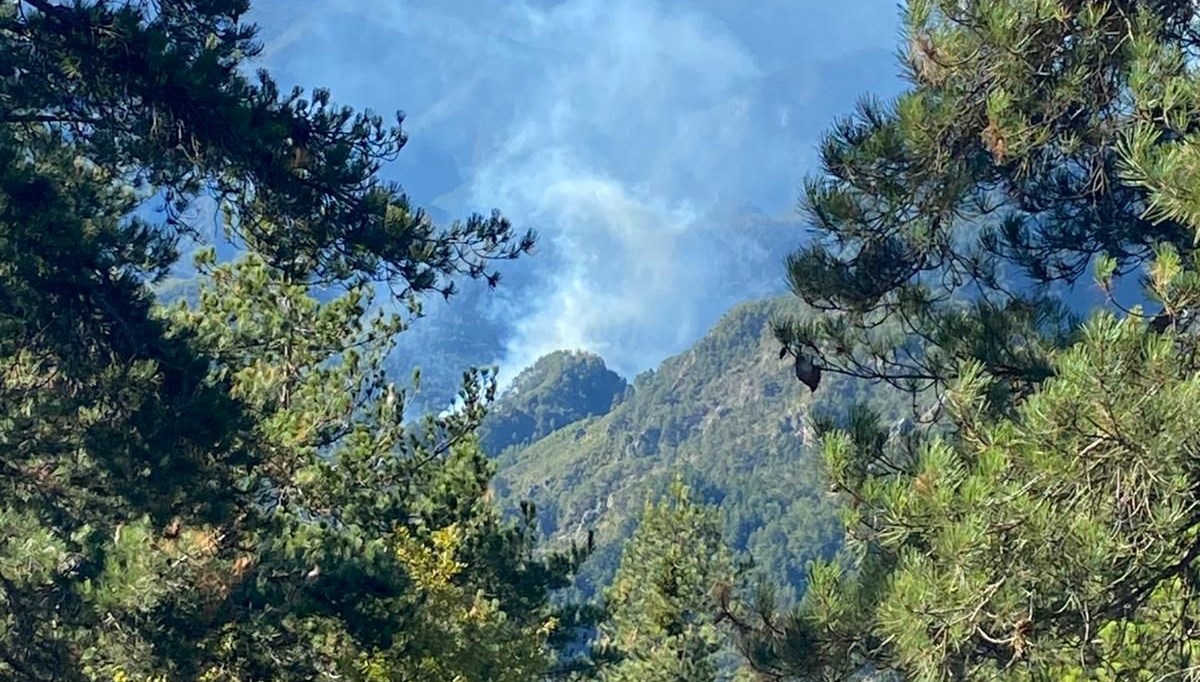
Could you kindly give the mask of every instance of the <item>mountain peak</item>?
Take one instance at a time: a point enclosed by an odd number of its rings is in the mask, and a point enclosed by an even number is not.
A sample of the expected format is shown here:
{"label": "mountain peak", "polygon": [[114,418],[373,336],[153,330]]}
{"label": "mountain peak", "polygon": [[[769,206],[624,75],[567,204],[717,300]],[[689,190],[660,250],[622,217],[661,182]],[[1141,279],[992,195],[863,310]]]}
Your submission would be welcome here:
{"label": "mountain peak", "polygon": [[495,455],[512,446],[532,442],[576,421],[606,414],[625,397],[628,386],[624,378],[608,368],[601,357],[591,352],[576,350],[558,350],[541,357],[531,366],[521,371],[495,405],[481,428],[481,442],[486,452]]}
{"label": "mountain peak", "polygon": [[[597,550],[579,579],[585,592],[607,582],[639,508],[679,474],[709,502],[720,502],[732,548],[759,557],[793,588],[803,587],[807,561],[834,552],[840,537],[835,511],[828,501],[808,414],[815,404],[838,398],[846,383],[833,378],[818,396],[812,396],[795,380],[787,363],[780,361],[769,323],[775,316],[805,312],[793,296],[744,302],[733,307],[691,348],[664,361],[657,369],[639,375],[628,395],[610,410],[514,448],[501,457],[496,486],[498,497],[510,504],[520,499],[535,502],[540,526],[556,544],[579,540],[584,530],[594,530]],[[530,384],[546,379],[540,372],[530,372]]]}

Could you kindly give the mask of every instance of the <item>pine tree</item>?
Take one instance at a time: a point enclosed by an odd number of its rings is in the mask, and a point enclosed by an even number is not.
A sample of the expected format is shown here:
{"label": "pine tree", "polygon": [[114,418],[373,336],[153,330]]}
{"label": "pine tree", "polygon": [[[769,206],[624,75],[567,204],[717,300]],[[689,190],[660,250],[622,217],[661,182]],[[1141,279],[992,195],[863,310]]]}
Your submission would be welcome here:
{"label": "pine tree", "polygon": [[787,274],[796,295],[827,314],[806,322],[779,320],[778,335],[784,344],[825,371],[889,382],[912,393],[943,388],[965,361],[978,361],[996,378],[994,408],[1002,410],[1037,385],[1053,374],[1052,353],[1075,339],[1078,322],[1062,308],[1060,294],[1084,277],[1097,257],[1109,258],[1118,273],[1138,272],[1161,243],[1187,254],[1193,247],[1193,229],[1188,220],[1184,154],[1196,121],[1195,86],[1185,57],[1198,46],[1192,3],[1183,1],[1071,2],[1056,0],[912,0],[903,10],[902,72],[912,87],[891,103],[865,97],[855,114],[837,123],[821,144],[822,173],[805,181],[802,204],[813,225],[811,245],[788,258]]}
{"label": "pine tree", "polygon": [[[495,385],[489,376],[467,373],[459,411],[412,425],[405,418],[406,395],[382,371],[403,322],[397,314],[371,313],[370,288],[359,286],[324,302],[252,253],[230,264],[214,265],[210,251],[198,259],[207,281],[196,310],[181,304],[174,310],[178,326],[191,330],[215,359],[214,375],[231,377],[231,391],[254,417],[257,441],[267,456],[256,472],[257,507],[240,545],[246,549],[237,581],[224,592],[208,594],[220,616],[206,622],[202,612],[184,622],[191,631],[188,675],[220,670],[213,679],[330,679],[358,673],[371,680],[536,679],[553,663],[550,638],[557,630],[549,592],[566,586],[573,559],[562,556],[534,558],[532,519],[516,525],[502,521],[490,501],[491,462],[480,450],[475,433]],[[155,627],[163,651],[183,635],[163,622]],[[166,659],[179,667],[183,653]]]}
{"label": "pine tree", "polygon": [[[802,606],[784,615],[766,605],[737,613],[743,652],[765,679],[825,679],[891,671],[911,680],[1187,679],[1197,671],[1197,504],[1196,340],[1190,312],[1198,302],[1196,244],[1200,221],[1192,195],[1198,84],[1191,59],[1199,41],[1192,2],[913,1],[905,8],[906,66],[913,87],[890,106],[870,102],[833,130],[822,149],[825,174],[806,183],[806,204],[816,227],[814,245],[788,260],[794,293],[828,314],[807,325],[780,321],[779,340],[827,370],[890,383],[917,394],[933,388],[943,409],[940,428],[892,434],[864,411],[823,427],[823,445],[833,490],[846,502],[847,554],[843,561],[816,566]],[[1094,267],[1102,290],[1112,292],[1115,277],[1143,270],[1148,314],[1138,305],[1093,313],[1084,324],[1065,314],[1055,299]]]}
{"label": "pine tree", "polygon": [[[0,518],[0,677],[25,680],[312,679],[346,674],[406,646],[394,633],[423,616],[411,584],[413,541],[454,553],[473,570],[454,584],[494,595],[519,629],[546,624],[545,589],[561,581],[565,565],[531,560],[528,529],[502,524],[483,504],[489,470],[469,437],[482,412],[484,385],[472,380],[464,410],[413,434],[399,429],[403,400],[378,376],[377,346],[397,321],[364,322],[365,301],[378,283],[414,306],[422,293],[452,294],[456,276],[496,279],[488,264],[526,252],[532,242],[496,213],[438,228],[378,171],[406,142],[400,127],[335,105],[324,90],[283,94],[265,72],[252,82],[242,74],[259,49],[245,0],[134,2],[23,0],[0,8]],[[215,199],[228,237],[249,252],[244,261],[211,269],[213,287],[195,311],[159,312],[148,289],[176,264],[178,240],[205,235],[189,218],[206,198]],[[318,304],[308,293],[315,285],[349,292],[331,304]],[[158,221],[133,213],[145,205],[161,207]]]}
{"label": "pine tree", "polygon": [[663,499],[646,505],[640,524],[624,550],[616,576],[604,595],[610,616],[602,626],[601,649],[618,660],[604,669],[599,678],[608,682],[700,682],[718,679],[718,656],[723,640],[716,621],[716,605],[712,597],[715,585],[732,581],[733,563],[722,539],[719,522],[712,510],[693,501],[687,487],[677,479]]}
{"label": "pine tree", "polygon": [[912,452],[908,471],[863,471],[850,464],[878,454],[879,440],[844,428],[826,434],[825,448],[835,486],[847,493],[847,540],[853,563],[817,565],[802,607],[788,619],[764,610],[758,621],[742,616],[761,637],[750,637],[746,651],[757,667],[779,679],[813,679],[836,672],[847,676],[865,667],[899,671],[911,680],[1058,679],[1160,679],[1190,675],[1200,663],[1196,626],[1197,516],[1195,454],[1200,427],[1192,406],[1197,397],[1196,366],[1180,358],[1194,352],[1196,339],[1154,334],[1136,319],[1099,315],[1084,327],[1082,342],[1056,359],[1057,376],[1016,408],[1012,417],[996,420],[986,405],[989,378],[979,363],[965,370],[948,395],[954,435],[925,442]]}

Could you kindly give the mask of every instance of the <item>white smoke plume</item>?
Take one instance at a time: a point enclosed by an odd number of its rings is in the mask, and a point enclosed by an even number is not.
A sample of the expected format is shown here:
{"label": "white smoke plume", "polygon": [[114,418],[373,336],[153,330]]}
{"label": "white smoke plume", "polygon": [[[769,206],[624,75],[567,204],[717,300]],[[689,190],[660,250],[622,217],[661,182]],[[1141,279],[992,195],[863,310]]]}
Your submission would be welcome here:
{"label": "white smoke plume", "polygon": [[266,64],[283,84],[328,85],[338,101],[383,112],[405,108],[412,142],[393,171],[418,199],[453,217],[498,207],[519,225],[533,227],[542,235],[537,254],[513,270],[515,283],[496,298],[493,312],[509,319],[507,338],[495,357],[508,377],[546,352],[562,348],[592,349],[628,376],[691,344],[732,303],[780,288],[783,256],[803,238],[797,226],[758,227],[739,207],[750,204],[774,216],[790,213],[797,184],[812,166],[814,142],[834,114],[847,111],[862,92],[897,87],[891,55],[897,17],[893,1],[762,0],[752,3],[729,0],[411,0],[256,0],[266,43]]}

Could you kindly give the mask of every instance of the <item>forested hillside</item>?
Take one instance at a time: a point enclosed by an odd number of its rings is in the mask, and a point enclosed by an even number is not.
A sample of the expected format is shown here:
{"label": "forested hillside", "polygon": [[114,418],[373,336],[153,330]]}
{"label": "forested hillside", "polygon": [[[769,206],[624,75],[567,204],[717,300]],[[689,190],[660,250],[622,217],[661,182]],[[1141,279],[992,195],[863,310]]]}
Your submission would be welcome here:
{"label": "forested hillside", "polygon": [[487,453],[496,455],[513,446],[530,444],[559,429],[589,417],[607,414],[625,398],[629,387],[624,379],[608,368],[600,357],[590,353],[577,351],[557,351],[539,359],[535,364],[520,373],[498,401],[493,405],[481,427],[481,443]]}
{"label": "forested hillside", "polygon": [[[541,529],[557,543],[585,540],[589,531],[595,531],[596,551],[583,568],[582,585],[589,594],[609,582],[624,542],[635,528],[643,502],[664,493],[674,477],[682,475],[701,501],[717,506],[728,545],[750,556],[782,585],[803,589],[807,562],[817,557],[831,557],[841,541],[835,501],[829,494],[812,430],[812,411],[828,413],[853,400],[869,400],[863,385],[832,376],[816,399],[794,378],[791,362],[779,359],[779,345],[771,335],[771,320],[798,309],[790,298],[741,304],[727,314],[697,345],[637,378],[621,403],[594,416],[570,423],[529,444],[509,448],[501,454],[495,486],[502,502],[510,506],[525,499],[536,503]],[[580,403],[576,392],[541,390],[543,408],[555,414]],[[523,393],[500,399],[493,414],[508,415]],[[880,394],[874,403],[899,419],[903,410]],[[539,361],[535,369],[570,356],[554,355]]]}

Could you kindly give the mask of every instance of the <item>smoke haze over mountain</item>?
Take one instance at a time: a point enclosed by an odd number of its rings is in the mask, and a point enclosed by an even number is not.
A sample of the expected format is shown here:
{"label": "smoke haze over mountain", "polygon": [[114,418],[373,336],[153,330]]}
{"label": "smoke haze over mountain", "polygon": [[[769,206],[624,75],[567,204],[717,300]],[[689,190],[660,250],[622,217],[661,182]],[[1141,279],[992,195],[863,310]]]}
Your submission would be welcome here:
{"label": "smoke haze over mountain", "polygon": [[669,3],[652,0],[412,0],[260,0],[254,17],[264,26],[265,62],[282,84],[329,86],[338,102],[385,112],[405,109],[411,142],[389,173],[441,220],[498,207],[518,225],[535,228],[541,236],[536,256],[501,268],[507,280],[493,296],[472,296],[468,305],[432,306],[430,315],[475,315],[494,331],[499,345],[477,362],[499,362],[508,378],[546,352],[561,348],[592,350],[627,376],[647,368],[691,343],[732,304],[782,287],[782,257],[804,237],[800,223],[789,221],[797,185],[814,163],[814,146],[821,131],[864,92],[893,93],[900,88],[892,53],[898,16],[893,1],[857,0],[853,3],[708,0]]}

